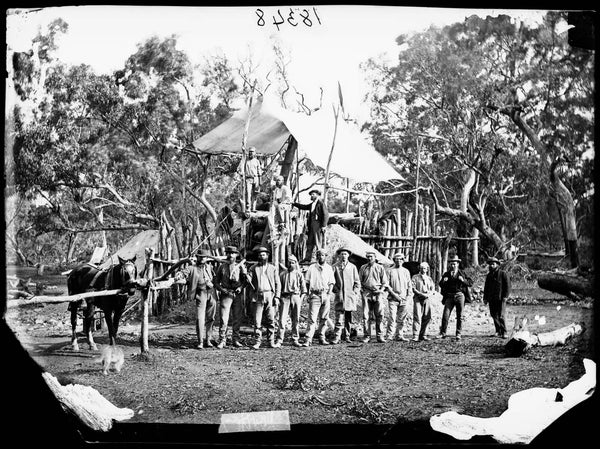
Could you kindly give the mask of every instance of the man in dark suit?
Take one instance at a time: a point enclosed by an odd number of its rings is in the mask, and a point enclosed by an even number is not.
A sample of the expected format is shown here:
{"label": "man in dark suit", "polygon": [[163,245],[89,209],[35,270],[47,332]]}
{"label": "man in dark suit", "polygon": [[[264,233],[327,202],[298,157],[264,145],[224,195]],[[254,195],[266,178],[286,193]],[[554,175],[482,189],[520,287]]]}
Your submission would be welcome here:
{"label": "man in dark suit", "polygon": [[308,191],[312,202],[308,204],[292,203],[294,207],[303,210],[309,210],[307,225],[307,232],[308,236],[306,253],[302,262],[309,263],[312,261],[314,249],[322,249],[324,245],[324,236],[329,217],[329,213],[326,205],[320,198],[321,192],[315,189]]}
{"label": "man in dark suit", "polygon": [[483,302],[489,304],[490,314],[493,320],[496,331],[495,336],[502,338],[507,338],[505,318],[506,305],[511,287],[510,280],[506,272],[500,269],[500,262],[495,256],[488,259],[489,272],[486,278],[484,287]]}

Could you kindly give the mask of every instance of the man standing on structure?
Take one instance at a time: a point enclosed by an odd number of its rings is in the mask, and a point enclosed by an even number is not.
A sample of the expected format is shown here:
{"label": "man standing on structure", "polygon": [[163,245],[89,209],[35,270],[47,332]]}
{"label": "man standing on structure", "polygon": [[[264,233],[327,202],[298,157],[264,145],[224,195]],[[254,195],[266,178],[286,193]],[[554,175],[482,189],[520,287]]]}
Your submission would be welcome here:
{"label": "man standing on structure", "polygon": [[302,263],[311,263],[315,246],[317,250],[324,248],[325,238],[325,229],[327,225],[329,217],[329,213],[326,204],[320,199],[321,191],[314,189],[309,191],[311,203],[307,204],[301,204],[296,202],[292,203],[294,207],[303,210],[309,210],[307,221],[307,232],[308,236],[306,253]]}
{"label": "man standing on structure", "polygon": [[496,257],[488,258],[489,272],[486,278],[484,286],[483,301],[489,305],[490,314],[493,320],[496,331],[495,336],[502,338],[507,338],[507,333],[505,319],[506,303],[510,293],[511,285],[510,280],[506,272],[499,268],[500,262]]}
{"label": "man standing on structure", "polygon": [[226,345],[226,337],[230,312],[232,316],[232,343],[234,347],[242,347],[240,330],[243,314],[243,289],[248,282],[248,274],[244,262],[237,263],[236,259],[239,252],[235,246],[227,246],[225,249],[227,260],[218,267],[215,279],[216,288],[220,293],[220,319],[219,336],[220,340],[217,347],[220,349]]}
{"label": "man standing on structure", "polygon": [[375,252],[370,251],[366,253],[368,263],[362,266],[359,272],[359,277],[361,282],[362,294],[363,318],[363,343],[368,343],[371,338],[371,327],[370,312],[374,313],[376,326],[376,335],[378,343],[385,343],[384,326],[384,296],[388,283],[388,278],[384,268],[381,264],[377,263]]}
{"label": "man standing on structure", "polygon": [[[262,174],[262,165],[260,161],[256,156],[256,151],[255,147],[250,147],[248,150],[248,156],[245,163],[245,203],[246,211],[256,211],[256,201],[260,185],[260,178]],[[241,176],[243,176],[243,167],[241,161],[236,172]]]}
{"label": "man standing on structure", "polygon": [[268,262],[269,250],[264,247],[259,247],[257,251],[259,261],[252,271],[252,286],[255,291],[252,300],[254,308],[254,335],[256,340],[253,349],[259,349],[262,341],[262,325],[264,316],[266,332],[270,348],[275,347],[275,309],[280,301],[281,286],[279,274],[276,267]]}
{"label": "man standing on structure", "polygon": [[351,254],[350,250],[341,247],[337,252],[340,261],[333,265],[335,284],[334,290],[335,294],[334,309],[336,319],[335,326],[335,337],[331,344],[338,344],[342,337],[342,331],[344,331],[344,340],[349,343],[351,342],[352,321],[352,312],[357,310],[357,304],[360,293],[360,281],[358,271],[355,265],[348,261]]}
{"label": "man standing on structure", "polygon": [[326,339],[326,324],[329,317],[331,296],[335,281],[333,270],[331,266],[326,262],[326,254],[324,249],[317,249],[317,262],[311,264],[307,271],[305,276],[309,298],[309,314],[308,327],[303,346],[308,347],[310,346],[318,324],[319,341],[321,345],[328,345],[329,343]]}
{"label": "man standing on structure", "polygon": [[394,266],[389,269],[387,273],[389,284],[387,289],[388,293],[388,300],[389,314],[387,334],[387,339],[391,341],[396,337],[396,326],[398,329],[397,339],[401,341],[409,341],[404,336],[404,324],[408,315],[409,306],[412,306],[413,293],[411,276],[409,271],[402,266],[406,256],[399,252],[393,255]]}

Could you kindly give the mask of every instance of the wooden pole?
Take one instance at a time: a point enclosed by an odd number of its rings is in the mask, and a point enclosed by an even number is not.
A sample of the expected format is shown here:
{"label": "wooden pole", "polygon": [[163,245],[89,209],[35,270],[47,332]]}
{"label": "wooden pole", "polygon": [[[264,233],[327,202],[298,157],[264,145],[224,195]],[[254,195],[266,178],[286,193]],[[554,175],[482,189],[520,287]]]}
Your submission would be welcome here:
{"label": "wooden pole", "polygon": [[329,155],[328,160],[326,167],[325,177],[325,181],[323,189],[323,200],[327,206],[327,195],[329,187],[329,175],[330,165],[333,153],[335,147],[335,143],[337,134],[338,122],[339,112],[340,110],[333,107],[334,119],[334,131],[331,148]]}
{"label": "wooden pole", "polygon": [[27,299],[11,300],[7,301],[7,308],[25,306],[35,304],[61,303],[78,301],[86,298],[108,296],[114,295],[120,292],[122,289],[112,289],[114,290],[109,290],[89,292],[73,295],[55,297],[57,296],[36,296],[31,299]]}
{"label": "wooden pole", "polygon": [[[413,247],[416,248],[416,244],[418,232],[418,217],[419,193],[418,186],[419,188],[420,165],[420,154],[422,139],[417,139],[417,160],[416,179],[415,186],[416,192],[415,190],[414,222]],[[412,258],[414,261],[414,251]]]}
{"label": "wooden pole", "polygon": [[[148,333],[149,304],[156,292],[148,284],[148,288],[142,292],[142,320],[140,338],[141,353],[146,354],[149,352]],[[146,258],[145,271],[145,278],[148,280],[152,280],[154,276],[154,264],[152,260],[154,256],[154,248],[149,247],[145,249]]]}
{"label": "wooden pole", "polygon": [[[348,213],[349,213],[350,200],[350,193],[351,192],[347,191],[345,208],[345,212]],[[349,182],[349,178],[346,178],[346,188],[349,189],[350,187]]]}

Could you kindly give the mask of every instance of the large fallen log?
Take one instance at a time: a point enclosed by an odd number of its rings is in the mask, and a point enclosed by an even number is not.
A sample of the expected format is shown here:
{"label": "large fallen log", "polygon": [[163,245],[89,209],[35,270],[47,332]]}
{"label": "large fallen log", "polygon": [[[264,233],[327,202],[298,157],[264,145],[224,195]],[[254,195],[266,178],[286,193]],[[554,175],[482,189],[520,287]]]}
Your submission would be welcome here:
{"label": "large fallen log", "polygon": [[129,419],[134,416],[133,410],[126,408],[118,408],[101,395],[98,391],[91,387],[87,386],[72,384],[62,386],[54,376],[47,372],[41,373],[49,387],[63,407],[74,414],[86,425],[92,429],[98,431],[108,431],[112,426],[114,420],[121,421]]}
{"label": "large fallen log", "polygon": [[544,272],[538,275],[538,286],[543,289],[556,293],[561,294],[575,300],[581,300],[587,297],[592,297],[593,293],[593,284],[591,280],[581,276],[555,272]]}
{"label": "large fallen log", "polygon": [[114,295],[122,291],[120,289],[114,289],[110,290],[106,290],[89,292],[74,295],[56,296],[36,296],[31,299],[17,300],[11,300],[7,301],[7,308],[25,306],[34,304],[57,303],[72,302],[81,300],[87,298],[93,297]]}
{"label": "large fallen log", "polygon": [[514,357],[520,356],[529,350],[532,346],[549,346],[564,345],[569,338],[581,334],[584,330],[583,324],[575,323],[563,327],[550,332],[533,334],[529,331],[527,326],[528,320],[526,316],[515,317],[515,325],[510,337],[505,346],[505,350],[508,355]]}

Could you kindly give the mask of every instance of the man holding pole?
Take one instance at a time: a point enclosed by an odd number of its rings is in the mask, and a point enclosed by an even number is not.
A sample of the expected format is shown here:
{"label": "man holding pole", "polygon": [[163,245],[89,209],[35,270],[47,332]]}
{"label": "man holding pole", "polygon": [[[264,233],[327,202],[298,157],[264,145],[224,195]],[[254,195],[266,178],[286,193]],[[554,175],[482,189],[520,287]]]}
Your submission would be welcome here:
{"label": "man holding pole", "polygon": [[232,312],[232,343],[234,347],[242,347],[240,330],[243,314],[243,289],[248,282],[248,274],[244,262],[237,263],[236,259],[239,252],[235,246],[227,246],[225,249],[227,260],[219,266],[215,279],[216,288],[220,293],[220,314],[219,341],[217,348],[222,349],[226,344],[226,337],[230,312]]}
{"label": "man holding pole", "polygon": [[329,213],[325,202],[320,199],[321,191],[314,189],[309,191],[311,203],[307,204],[302,204],[295,202],[291,203],[296,208],[309,211],[307,222],[307,231],[308,237],[306,253],[303,262],[308,263],[312,263],[313,252],[316,246],[317,250],[324,248],[324,240],[325,231],[329,218]]}

